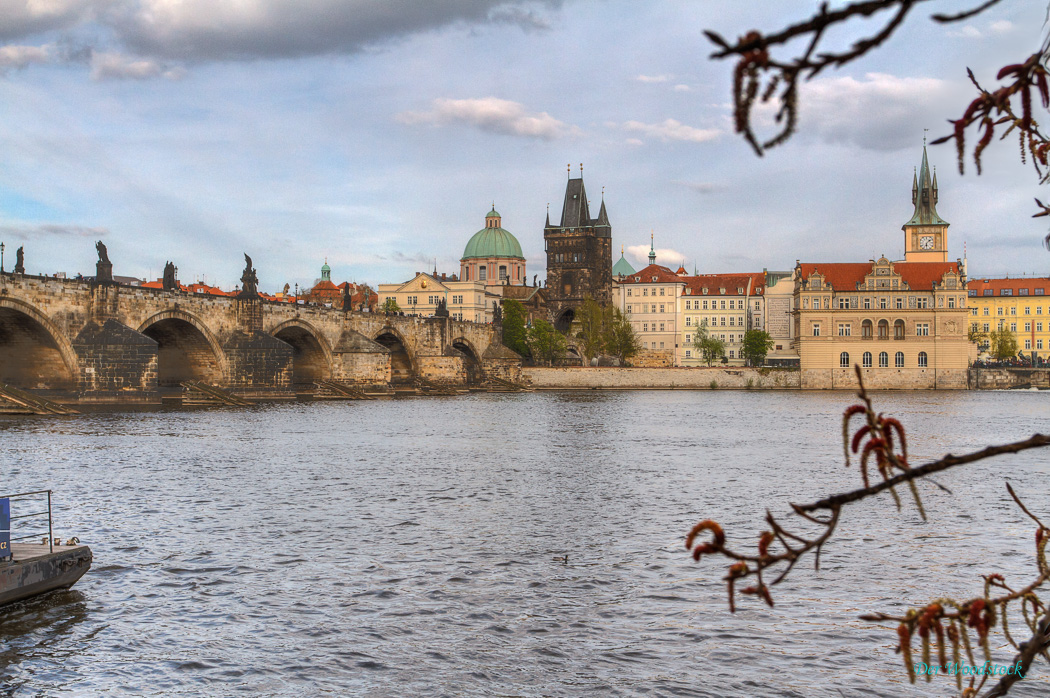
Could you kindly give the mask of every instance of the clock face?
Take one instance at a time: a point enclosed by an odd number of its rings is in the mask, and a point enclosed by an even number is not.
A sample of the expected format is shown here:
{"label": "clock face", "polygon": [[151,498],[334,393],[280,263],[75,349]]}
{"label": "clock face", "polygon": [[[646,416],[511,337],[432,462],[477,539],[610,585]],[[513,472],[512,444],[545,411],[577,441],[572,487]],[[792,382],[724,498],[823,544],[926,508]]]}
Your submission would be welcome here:
{"label": "clock face", "polygon": [[928,250],[932,249],[934,245],[934,237],[929,235],[924,235],[919,238],[919,245],[921,249]]}

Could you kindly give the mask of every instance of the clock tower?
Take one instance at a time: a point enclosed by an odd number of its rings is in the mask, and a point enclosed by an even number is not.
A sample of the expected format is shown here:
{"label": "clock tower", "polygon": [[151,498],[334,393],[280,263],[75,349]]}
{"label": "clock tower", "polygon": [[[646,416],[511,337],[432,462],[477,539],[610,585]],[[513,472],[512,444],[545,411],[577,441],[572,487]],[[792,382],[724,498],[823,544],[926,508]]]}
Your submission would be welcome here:
{"label": "clock tower", "polygon": [[947,262],[947,229],[949,224],[939,216],[935,208],[938,198],[938,191],[936,173],[931,175],[924,141],[921,165],[918,172],[913,178],[912,200],[914,207],[914,212],[910,220],[902,226],[905,236],[905,262]]}

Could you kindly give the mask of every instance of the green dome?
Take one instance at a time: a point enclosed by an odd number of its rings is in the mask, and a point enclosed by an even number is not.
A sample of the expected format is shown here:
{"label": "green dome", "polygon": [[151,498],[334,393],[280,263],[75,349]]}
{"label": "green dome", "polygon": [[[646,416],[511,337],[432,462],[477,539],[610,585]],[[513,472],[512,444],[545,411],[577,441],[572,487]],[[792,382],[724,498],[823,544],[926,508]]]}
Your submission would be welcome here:
{"label": "green dome", "polygon": [[621,259],[616,262],[612,269],[612,276],[629,276],[635,274],[635,270],[626,260],[622,254]]}
{"label": "green dome", "polygon": [[331,271],[331,269],[327,263],[326,263],[321,267],[322,272],[327,271]]}
{"label": "green dome", "polygon": [[499,213],[496,211],[494,207],[493,207],[487,215],[487,217],[501,217]]}
{"label": "green dome", "polygon": [[506,257],[511,258],[524,259],[520,245],[516,238],[508,231],[502,228],[483,228],[473,235],[466,245],[462,259],[477,258]]}

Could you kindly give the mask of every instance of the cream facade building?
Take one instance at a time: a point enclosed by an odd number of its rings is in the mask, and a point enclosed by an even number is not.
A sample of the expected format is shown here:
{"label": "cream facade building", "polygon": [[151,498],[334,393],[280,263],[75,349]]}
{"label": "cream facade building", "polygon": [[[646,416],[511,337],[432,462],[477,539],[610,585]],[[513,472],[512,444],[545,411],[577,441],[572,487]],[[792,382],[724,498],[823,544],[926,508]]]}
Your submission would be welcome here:
{"label": "cream facade building", "polygon": [[693,344],[697,330],[705,326],[709,334],[719,338],[725,345],[725,354],[729,365],[744,365],[740,352],[745,333],[751,329],[763,329],[765,281],[762,273],[718,274],[689,276],[684,279],[686,283],[681,299],[680,314],[682,318],[680,334],[678,366],[706,366]]}
{"label": "cream facade building", "polygon": [[415,277],[403,284],[381,284],[376,288],[379,298],[378,307],[380,311],[388,299],[393,299],[404,314],[425,317],[434,316],[443,301],[451,318],[487,324],[492,321],[494,307],[501,299],[498,286],[490,288],[482,281],[453,281],[425,273],[417,273]]}
{"label": "cream facade building", "polygon": [[857,383],[853,365],[860,365],[866,387],[911,389],[966,388],[970,349],[967,332],[970,320],[964,263],[947,261],[947,223],[936,213],[936,177],[931,177],[924,146],[921,168],[913,181],[914,214],[904,226],[906,259],[895,263],[883,258],[862,263],[801,263],[796,264],[793,319],[803,388],[854,388]]}
{"label": "cream facade building", "polygon": [[[642,353],[634,362],[647,365],[677,365],[677,352],[682,318],[678,311],[678,301],[686,285],[684,274],[680,275],[666,267],[652,263],[630,276],[621,276],[613,284],[614,303],[629,319],[642,346]],[[649,259],[654,260],[655,255],[651,254]]]}

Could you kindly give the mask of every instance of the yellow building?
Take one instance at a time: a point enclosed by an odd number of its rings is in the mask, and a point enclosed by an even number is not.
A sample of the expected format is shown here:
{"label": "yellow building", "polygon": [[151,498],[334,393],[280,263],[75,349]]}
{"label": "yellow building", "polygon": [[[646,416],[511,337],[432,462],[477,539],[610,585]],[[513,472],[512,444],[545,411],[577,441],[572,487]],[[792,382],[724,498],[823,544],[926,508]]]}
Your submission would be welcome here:
{"label": "yellow building", "polygon": [[[1050,284],[1050,278],[997,278],[972,280],[967,284],[970,310],[970,326],[981,332],[987,333],[1005,327],[1017,336],[1019,349],[1037,364],[1045,363],[1050,356],[1050,299],[1046,294]],[[980,347],[986,351],[990,346],[986,338]]]}
{"label": "yellow building", "polygon": [[682,295],[685,284],[684,272],[680,275],[663,266],[655,264],[655,254],[651,253],[649,265],[629,276],[623,276],[613,283],[613,302],[629,320],[642,346],[642,352],[634,362],[639,365],[656,365],[671,366],[675,364],[680,318],[678,311],[678,298]]}
{"label": "yellow building", "polygon": [[450,316],[454,319],[483,323],[491,323],[494,306],[500,302],[499,287],[489,290],[483,281],[454,281],[423,273],[417,273],[415,277],[403,284],[379,284],[377,290],[379,299],[377,308],[380,312],[388,299],[393,299],[404,314],[425,317],[434,316],[443,303]]}
{"label": "yellow building", "polygon": [[856,386],[855,364],[861,367],[866,387],[907,389],[966,388],[970,346],[967,335],[970,320],[965,269],[961,261],[947,262],[947,223],[938,215],[936,177],[931,177],[924,145],[921,167],[913,182],[914,215],[904,225],[906,260],[893,263],[885,258],[861,263],[800,263],[796,266],[793,320],[803,388],[844,388]]}

